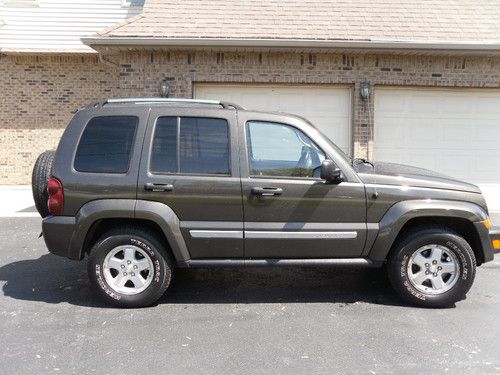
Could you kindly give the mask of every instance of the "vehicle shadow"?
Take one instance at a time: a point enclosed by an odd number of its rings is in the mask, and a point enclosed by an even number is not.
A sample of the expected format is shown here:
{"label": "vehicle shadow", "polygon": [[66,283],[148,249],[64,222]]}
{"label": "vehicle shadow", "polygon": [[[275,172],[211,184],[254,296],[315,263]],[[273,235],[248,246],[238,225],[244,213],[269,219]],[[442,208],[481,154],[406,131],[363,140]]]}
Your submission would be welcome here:
{"label": "vehicle shadow", "polygon": [[[391,288],[382,269],[328,268],[306,268],[256,268],[234,269],[223,268],[211,269],[176,269],[171,286],[158,303],[163,304],[280,303],[349,303],[361,302],[386,305],[403,305]],[[45,254],[38,259],[17,261],[0,267],[0,280],[5,281],[3,288],[4,296],[21,300],[36,301],[54,304],[66,302],[74,305],[94,307],[107,307],[90,291],[86,270],[86,262],[72,261],[49,254]]]}

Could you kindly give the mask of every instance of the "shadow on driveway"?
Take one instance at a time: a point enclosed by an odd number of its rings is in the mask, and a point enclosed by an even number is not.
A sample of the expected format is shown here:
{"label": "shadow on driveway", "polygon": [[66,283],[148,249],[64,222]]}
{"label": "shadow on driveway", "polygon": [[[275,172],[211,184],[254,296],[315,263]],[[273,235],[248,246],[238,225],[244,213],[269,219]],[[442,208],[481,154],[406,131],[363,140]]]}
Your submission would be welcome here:
{"label": "shadow on driveway", "polygon": [[[401,305],[400,301],[393,292],[382,269],[324,268],[299,268],[295,268],[198,269],[188,270],[182,269],[176,270],[171,286],[158,304],[262,303],[353,303],[357,301],[385,305]],[[0,280],[7,281],[2,290],[5,296],[20,300],[36,301],[54,304],[65,302],[80,306],[105,307],[89,289],[85,262],[72,261],[49,254],[45,254],[38,259],[17,261],[0,267]]]}

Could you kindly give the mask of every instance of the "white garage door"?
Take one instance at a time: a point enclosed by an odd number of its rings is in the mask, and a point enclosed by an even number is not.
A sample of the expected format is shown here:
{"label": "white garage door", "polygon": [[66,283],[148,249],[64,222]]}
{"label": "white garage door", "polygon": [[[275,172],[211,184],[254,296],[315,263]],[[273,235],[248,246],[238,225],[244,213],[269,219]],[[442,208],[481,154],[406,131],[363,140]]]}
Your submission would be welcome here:
{"label": "white garage door", "polygon": [[194,89],[194,97],[200,99],[209,99],[231,101],[249,109],[286,112],[303,116],[310,121],[340,147],[346,152],[350,152],[351,104],[351,92],[349,88],[341,88],[325,86],[303,85],[234,85],[212,84],[195,84]]}
{"label": "white garage door", "polygon": [[481,89],[477,90],[457,89],[411,89],[377,88],[375,92],[375,114],[374,159],[378,160],[398,162],[422,167],[440,172],[456,178],[479,184],[485,192],[495,191],[497,196],[500,189],[500,90]]}

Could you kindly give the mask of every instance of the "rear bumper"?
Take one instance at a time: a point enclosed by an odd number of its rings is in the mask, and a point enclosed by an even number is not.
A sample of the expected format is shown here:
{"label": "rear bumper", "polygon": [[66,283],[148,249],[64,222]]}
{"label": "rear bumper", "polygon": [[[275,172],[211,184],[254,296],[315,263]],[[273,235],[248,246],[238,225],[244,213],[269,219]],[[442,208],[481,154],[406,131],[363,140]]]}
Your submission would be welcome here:
{"label": "rear bumper", "polygon": [[49,251],[53,254],[77,260],[80,259],[79,254],[74,254],[71,250],[71,245],[75,231],[76,223],[75,217],[59,216],[48,216],[42,220],[42,231],[45,243]]}
{"label": "rear bumper", "polygon": [[492,246],[493,250],[493,253],[500,253],[500,227],[492,227],[489,231],[490,242]]}

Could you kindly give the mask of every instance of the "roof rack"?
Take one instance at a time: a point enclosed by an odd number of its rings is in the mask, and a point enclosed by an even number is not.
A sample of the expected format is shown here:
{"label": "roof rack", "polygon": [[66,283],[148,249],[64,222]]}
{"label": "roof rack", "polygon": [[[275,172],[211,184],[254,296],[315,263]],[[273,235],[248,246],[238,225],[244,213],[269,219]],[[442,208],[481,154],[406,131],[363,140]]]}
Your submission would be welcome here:
{"label": "roof rack", "polygon": [[130,103],[134,104],[137,103],[146,104],[167,103],[190,104],[195,104],[216,105],[220,106],[225,109],[229,109],[231,108],[239,110],[244,110],[245,108],[236,104],[229,102],[224,101],[208,100],[191,99],[171,98],[119,98],[115,99],[108,99],[94,102],[90,103],[87,107],[93,108],[102,107],[107,104],[125,104]]}

